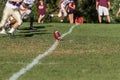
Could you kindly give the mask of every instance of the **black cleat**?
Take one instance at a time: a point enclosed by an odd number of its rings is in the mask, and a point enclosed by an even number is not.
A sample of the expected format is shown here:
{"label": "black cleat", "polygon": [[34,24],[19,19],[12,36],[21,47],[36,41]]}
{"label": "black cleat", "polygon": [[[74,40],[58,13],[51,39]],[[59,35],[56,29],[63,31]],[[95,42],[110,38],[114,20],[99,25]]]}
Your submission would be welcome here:
{"label": "black cleat", "polygon": [[37,28],[33,27],[28,28],[31,30],[37,30]]}
{"label": "black cleat", "polygon": [[52,18],[51,14],[48,14],[48,18],[51,19]]}
{"label": "black cleat", "polygon": [[10,38],[15,38],[14,34],[12,33],[7,33]]}
{"label": "black cleat", "polygon": [[51,14],[48,14],[47,19],[50,21],[52,21],[52,17]]}

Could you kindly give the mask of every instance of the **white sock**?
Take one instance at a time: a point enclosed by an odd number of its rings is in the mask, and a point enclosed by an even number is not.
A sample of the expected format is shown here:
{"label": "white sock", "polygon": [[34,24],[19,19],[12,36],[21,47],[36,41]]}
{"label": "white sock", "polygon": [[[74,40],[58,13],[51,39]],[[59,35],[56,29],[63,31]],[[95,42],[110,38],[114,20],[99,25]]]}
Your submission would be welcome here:
{"label": "white sock", "polygon": [[2,31],[5,31],[5,28],[2,28]]}
{"label": "white sock", "polygon": [[63,22],[63,20],[60,20],[60,22]]}
{"label": "white sock", "polygon": [[54,15],[52,14],[49,16],[54,17]]}
{"label": "white sock", "polygon": [[10,33],[12,33],[16,30],[12,27],[9,32]]}

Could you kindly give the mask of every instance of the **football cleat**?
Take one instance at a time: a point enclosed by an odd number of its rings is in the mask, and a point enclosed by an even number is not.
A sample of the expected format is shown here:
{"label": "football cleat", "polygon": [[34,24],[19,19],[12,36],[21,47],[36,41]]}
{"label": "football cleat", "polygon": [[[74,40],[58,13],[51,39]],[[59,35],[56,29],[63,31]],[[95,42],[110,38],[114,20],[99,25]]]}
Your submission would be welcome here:
{"label": "football cleat", "polygon": [[0,34],[6,34],[5,28],[4,30],[3,28],[1,32],[0,30]]}
{"label": "football cleat", "polygon": [[12,33],[7,33],[10,38],[15,38],[14,34]]}

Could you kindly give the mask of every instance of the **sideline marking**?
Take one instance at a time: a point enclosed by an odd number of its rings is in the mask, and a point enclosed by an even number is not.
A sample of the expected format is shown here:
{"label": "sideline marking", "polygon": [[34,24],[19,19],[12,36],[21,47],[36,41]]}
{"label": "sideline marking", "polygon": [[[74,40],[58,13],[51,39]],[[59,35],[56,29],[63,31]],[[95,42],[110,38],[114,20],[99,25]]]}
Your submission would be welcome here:
{"label": "sideline marking", "polygon": [[[7,80],[17,80],[20,76],[24,74],[29,70],[35,66],[35,65],[39,63],[40,60],[51,53],[53,52],[51,51],[54,51],[57,47],[59,43],[60,42],[56,40],[52,46],[42,54],[38,55],[37,57],[33,59],[33,61],[25,67],[21,69],[21,70],[16,73],[15,73]],[[69,31],[65,33],[62,35],[61,34],[61,39],[62,39],[67,35],[71,33],[72,31],[77,25],[73,25],[69,30]]]}

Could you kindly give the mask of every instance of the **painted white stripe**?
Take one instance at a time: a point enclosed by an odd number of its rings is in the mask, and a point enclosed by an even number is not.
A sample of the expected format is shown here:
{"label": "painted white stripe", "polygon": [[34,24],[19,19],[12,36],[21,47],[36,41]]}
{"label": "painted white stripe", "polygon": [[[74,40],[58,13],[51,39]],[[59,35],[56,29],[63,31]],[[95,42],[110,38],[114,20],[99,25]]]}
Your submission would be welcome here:
{"label": "painted white stripe", "polygon": [[[13,74],[9,79],[10,80],[17,80],[20,76],[24,74],[34,66],[39,63],[40,60],[51,53],[52,53],[53,50],[55,50],[59,43],[60,42],[56,40],[52,46],[46,51],[42,54],[38,55],[32,62],[25,67],[23,68],[18,72]],[[68,32],[63,34],[62,36],[61,34],[61,39],[63,39],[63,37],[64,37],[72,32],[72,30],[78,25],[73,25],[75,26],[72,26]]]}
{"label": "painted white stripe", "polygon": [[[64,63],[52,62],[44,63],[40,62],[37,64],[42,65],[72,65],[72,63]],[[26,65],[30,63],[19,62],[15,63],[17,62],[8,62],[5,64],[13,64]],[[77,63],[75,64],[80,64],[78,63]]]}
{"label": "painted white stripe", "polygon": [[[22,65],[26,65],[30,63],[22,62],[10,62],[12,61],[8,62],[10,61],[4,63],[9,64],[15,64]],[[40,62],[37,64],[47,65],[54,64],[52,65],[57,64],[63,64],[61,63],[57,63],[53,62],[45,63]],[[66,62],[66,64],[67,64],[67,63]]]}
{"label": "painted white stripe", "polygon": [[78,24],[77,24],[75,25],[74,25],[70,28],[68,32],[67,32],[62,35],[61,34],[61,39],[62,39],[67,35],[71,33],[72,31]]}

